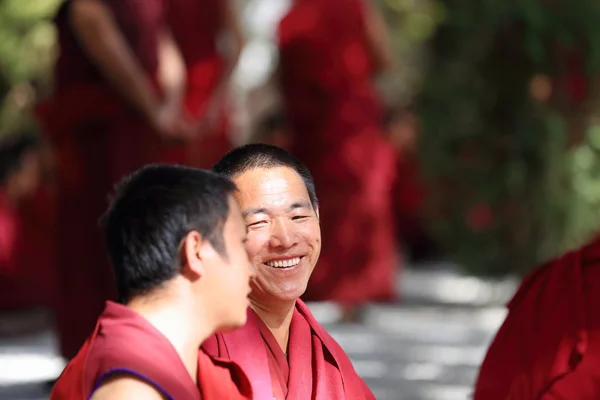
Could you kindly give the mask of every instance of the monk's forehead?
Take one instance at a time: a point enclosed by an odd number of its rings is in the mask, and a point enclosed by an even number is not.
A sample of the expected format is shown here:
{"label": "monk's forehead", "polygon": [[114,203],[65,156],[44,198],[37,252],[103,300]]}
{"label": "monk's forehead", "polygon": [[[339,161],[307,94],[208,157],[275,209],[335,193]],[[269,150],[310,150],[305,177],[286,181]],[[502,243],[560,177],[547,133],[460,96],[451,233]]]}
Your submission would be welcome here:
{"label": "monk's forehead", "polygon": [[258,168],[247,171],[233,179],[238,187],[239,191],[236,195],[236,199],[242,209],[249,206],[253,207],[260,205],[265,206],[270,205],[274,207],[284,207],[288,206],[290,202],[307,201],[309,200],[307,189],[302,179],[298,173],[289,167],[277,167],[273,168]]}

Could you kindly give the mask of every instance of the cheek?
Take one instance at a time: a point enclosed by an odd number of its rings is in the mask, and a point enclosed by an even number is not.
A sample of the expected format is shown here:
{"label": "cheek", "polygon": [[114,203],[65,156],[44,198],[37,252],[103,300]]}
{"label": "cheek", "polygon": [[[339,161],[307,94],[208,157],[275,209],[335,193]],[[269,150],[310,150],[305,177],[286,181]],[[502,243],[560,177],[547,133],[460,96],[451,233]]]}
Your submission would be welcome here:
{"label": "cheek", "polygon": [[319,247],[321,243],[321,237],[320,226],[316,223],[312,224],[309,224],[302,228],[299,232],[305,242],[312,246]]}
{"label": "cheek", "polygon": [[248,232],[248,239],[246,243],[246,248],[247,254],[250,260],[253,261],[260,255],[262,249],[265,247],[268,240],[268,234],[265,232]]}

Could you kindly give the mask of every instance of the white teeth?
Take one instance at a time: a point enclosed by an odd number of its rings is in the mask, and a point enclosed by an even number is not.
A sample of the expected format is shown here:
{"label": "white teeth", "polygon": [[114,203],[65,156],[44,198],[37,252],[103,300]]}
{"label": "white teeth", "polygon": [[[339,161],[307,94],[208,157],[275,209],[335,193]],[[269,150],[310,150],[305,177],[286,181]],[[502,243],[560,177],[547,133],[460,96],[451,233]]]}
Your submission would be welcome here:
{"label": "white teeth", "polygon": [[286,260],[271,261],[266,263],[268,265],[275,268],[281,268],[292,267],[296,265],[300,262],[300,257],[290,259]]}

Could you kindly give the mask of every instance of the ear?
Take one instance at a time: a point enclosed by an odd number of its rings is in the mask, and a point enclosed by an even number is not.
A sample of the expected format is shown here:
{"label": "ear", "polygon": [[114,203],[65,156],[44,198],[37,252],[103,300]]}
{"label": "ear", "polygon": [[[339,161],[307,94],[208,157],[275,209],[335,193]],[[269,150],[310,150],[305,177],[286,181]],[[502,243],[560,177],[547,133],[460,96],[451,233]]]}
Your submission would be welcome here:
{"label": "ear", "polygon": [[199,277],[203,276],[206,271],[204,263],[205,263],[206,253],[204,247],[206,247],[206,242],[199,233],[195,231],[190,231],[184,239],[182,249],[182,265],[184,266],[185,272],[190,272]]}

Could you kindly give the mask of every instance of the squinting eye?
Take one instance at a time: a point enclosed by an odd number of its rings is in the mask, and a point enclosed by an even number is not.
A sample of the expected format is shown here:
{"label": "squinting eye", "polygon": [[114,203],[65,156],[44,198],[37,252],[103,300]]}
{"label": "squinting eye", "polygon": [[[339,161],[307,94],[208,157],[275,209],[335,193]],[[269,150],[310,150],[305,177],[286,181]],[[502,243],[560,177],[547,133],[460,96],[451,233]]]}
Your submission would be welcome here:
{"label": "squinting eye", "polygon": [[266,223],[266,221],[257,221],[259,222],[255,222],[248,225],[248,227],[257,226],[257,225]]}
{"label": "squinting eye", "polygon": [[292,217],[292,220],[296,220],[308,218],[308,216],[296,216]]}

